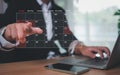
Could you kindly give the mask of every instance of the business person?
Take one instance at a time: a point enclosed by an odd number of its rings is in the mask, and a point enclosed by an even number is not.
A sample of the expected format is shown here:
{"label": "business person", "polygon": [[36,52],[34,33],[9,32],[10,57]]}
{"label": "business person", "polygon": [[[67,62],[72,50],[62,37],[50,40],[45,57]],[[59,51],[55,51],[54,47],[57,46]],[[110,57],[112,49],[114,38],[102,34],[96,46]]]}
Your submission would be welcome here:
{"label": "business person", "polygon": [[[41,12],[43,15],[39,17],[42,17],[41,21],[42,20],[40,24],[41,26],[37,26],[40,27],[35,29],[35,30],[38,29],[37,30],[39,29],[39,31],[40,32],[35,32],[31,34],[37,33],[41,33],[40,34],[45,32],[47,35],[46,39],[48,40],[48,44],[51,44],[51,40],[56,40],[55,39],[55,38],[59,40],[62,37],[60,36],[64,36],[63,34],[58,36],[59,35],[57,35],[59,31],[55,29],[57,29],[60,28],[56,26],[59,26],[59,21],[62,22],[60,23],[65,25],[60,29],[67,29],[68,31],[68,26],[66,22],[67,22],[67,21],[64,14],[65,14],[65,12],[62,8],[55,4],[56,3],[52,0],[29,0],[29,1],[27,0],[23,1],[19,0],[15,1],[17,0],[10,0],[12,1],[8,3],[10,3],[7,10],[6,9],[6,13],[2,16],[2,20],[0,21],[2,26],[0,27],[7,26],[2,30],[3,34],[2,35],[4,39],[11,43],[17,43],[15,42],[19,41],[19,44],[25,43],[26,37],[28,33],[29,35],[29,31],[32,31],[31,30],[31,29],[29,30],[29,24],[31,27],[32,25],[33,24],[29,22],[23,23],[13,23],[16,22],[16,12],[18,12],[20,10],[28,10],[26,9],[33,10],[42,10],[42,12]],[[68,49],[69,49],[69,52],[72,53],[80,54],[91,57],[91,58],[95,58],[95,54],[92,52],[96,52],[100,53],[102,59],[103,57],[102,51],[106,52],[109,57],[110,54],[108,48],[104,47],[94,46],[85,46],[82,42],[75,40],[76,41],[71,41],[71,43]],[[68,36],[70,33],[70,36],[73,36],[70,32],[65,32],[65,36]],[[60,17],[61,15],[64,19],[64,21],[60,21]],[[47,15],[47,19],[49,18],[49,24],[48,22],[46,19],[46,13]],[[52,10],[52,12],[49,12],[47,13],[45,12],[50,10]],[[46,27],[47,28],[42,28],[43,30],[40,29],[38,28],[44,27],[43,26]],[[24,30],[25,28],[26,30],[25,32]],[[68,47],[68,43],[67,46],[65,47]],[[16,33],[13,32],[17,31],[16,32]],[[3,47],[3,45],[0,46]],[[47,27],[48,24],[49,26]],[[28,28],[25,27],[27,27],[28,25]],[[54,35],[53,33],[54,30]],[[65,43],[64,41],[63,44]],[[24,50],[23,53],[25,52]],[[53,19],[54,17],[54,21]],[[19,27],[20,25],[20,29]],[[53,28],[53,32],[52,30]],[[75,37],[71,37],[73,38]],[[40,37],[39,39],[41,39]],[[60,43],[62,43],[61,41]],[[12,23],[14,24],[11,24]],[[44,26],[45,25],[46,25],[46,26]],[[23,28],[23,31],[22,29]],[[53,38],[54,36],[54,39]]]}

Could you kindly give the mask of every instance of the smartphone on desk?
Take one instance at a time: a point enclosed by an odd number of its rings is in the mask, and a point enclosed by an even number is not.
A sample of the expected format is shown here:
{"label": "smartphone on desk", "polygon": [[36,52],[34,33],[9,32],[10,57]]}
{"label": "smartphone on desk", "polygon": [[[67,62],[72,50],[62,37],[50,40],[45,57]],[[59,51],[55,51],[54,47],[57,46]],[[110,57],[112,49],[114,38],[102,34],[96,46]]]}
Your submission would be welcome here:
{"label": "smartphone on desk", "polygon": [[45,66],[45,68],[50,69],[48,70],[53,70],[62,72],[71,74],[78,75],[86,72],[89,71],[89,68],[85,67],[77,66],[68,64],[58,63],[53,63],[55,64],[50,64]]}

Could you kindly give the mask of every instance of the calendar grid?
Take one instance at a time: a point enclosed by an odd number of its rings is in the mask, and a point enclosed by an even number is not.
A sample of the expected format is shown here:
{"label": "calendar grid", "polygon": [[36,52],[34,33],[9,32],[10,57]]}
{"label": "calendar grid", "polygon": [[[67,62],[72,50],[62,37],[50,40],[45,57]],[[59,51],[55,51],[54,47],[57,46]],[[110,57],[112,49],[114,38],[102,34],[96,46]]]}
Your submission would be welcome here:
{"label": "calendar grid", "polygon": [[16,21],[17,23],[29,21],[32,23],[34,27],[41,27],[39,28],[43,29],[43,34],[39,34],[41,35],[37,34],[31,35],[26,38],[27,39],[26,43],[26,47],[29,48],[53,48],[57,47],[55,43],[54,43],[56,40],[59,41],[62,47],[68,48],[69,44],[75,39],[68,27],[66,17],[65,19],[65,14],[62,14],[64,13],[60,10],[56,11],[52,11],[51,9],[51,13],[53,14],[52,18],[53,22],[52,20],[53,26],[53,37],[51,41],[47,41],[46,34],[46,28],[43,16],[43,12],[40,10],[29,10],[25,11],[23,10],[19,10],[16,14]]}

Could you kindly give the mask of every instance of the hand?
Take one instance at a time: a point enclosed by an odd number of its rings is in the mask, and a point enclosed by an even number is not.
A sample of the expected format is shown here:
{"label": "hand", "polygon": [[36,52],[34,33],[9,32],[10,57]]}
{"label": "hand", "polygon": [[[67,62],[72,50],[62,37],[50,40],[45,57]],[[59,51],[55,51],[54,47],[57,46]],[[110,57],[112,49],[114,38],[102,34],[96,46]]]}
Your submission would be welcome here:
{"label": "hand", "polygon": [[7,26],[5,31],[3,35],[6,40],[12,42],[13,41],[21,43],[19,44],[24,44],[26,41],[26,36],[34,34],[42,34],[43,30],[42,32],[42,29],[36,27],[32,27],[32,23],[31,22],[27,22],[25,23],[16,23],[10,24]]}
{"label": "hand", "polygon": [[108,57],[110,56],[110,52],[108,48],[107,47],[99,46],[87,46],[79,47],[79,44],[75,50],[76,55],[77,54],[81,54],[85,56],[87,56],[91,58],[95,58],[95,56],[96,58],[95,53],[99,53],[102,60],[104,58],[103,53],[104,51],[106,53]]}

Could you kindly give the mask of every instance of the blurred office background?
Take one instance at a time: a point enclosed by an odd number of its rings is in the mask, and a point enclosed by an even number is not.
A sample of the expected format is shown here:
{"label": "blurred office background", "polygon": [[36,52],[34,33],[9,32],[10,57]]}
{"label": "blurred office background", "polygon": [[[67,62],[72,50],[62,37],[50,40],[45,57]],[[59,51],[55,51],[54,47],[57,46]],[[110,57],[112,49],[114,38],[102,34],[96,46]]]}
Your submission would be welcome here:
{"label": "blurred office background", "polygon": [[[119,15],[114,15],[116,11],[120,8],[120,0],[55,0],[56,3],[61,6],[66,10],[66,14],[70,28],[75,35],[78,39],[78,40],[82,41],[87,45],[95,45],[106,46],[110,48],[111,51],[113,47],[117,38],[118,34],[118,23]],[[6,8],[7,8],[7,4],[2,0],[0,0],[0,12],[1,14],[4,13]]]}
{"label": "blurred office background", "polygon": [[84,42],[85,44],[90,45],[106,46],[110,48],[111,52],[113,48],[118,35],[118,23],[119,15],[114,15],[116,12],[120,7],[120,1],[118,0],[56,0],[56,2],[65,9],[66,9],[66,13],[69,24],[71,29],[75,35],[79,40]]}

